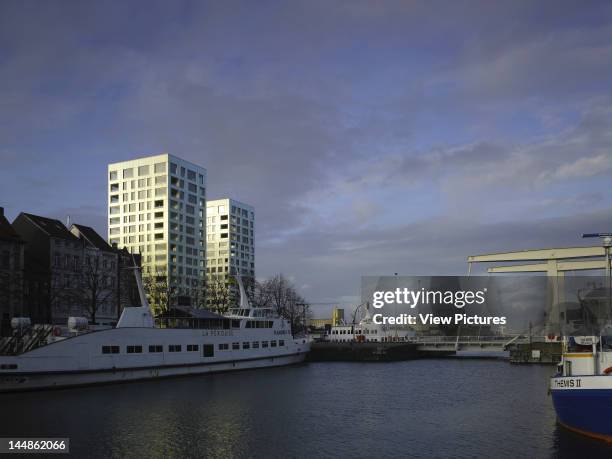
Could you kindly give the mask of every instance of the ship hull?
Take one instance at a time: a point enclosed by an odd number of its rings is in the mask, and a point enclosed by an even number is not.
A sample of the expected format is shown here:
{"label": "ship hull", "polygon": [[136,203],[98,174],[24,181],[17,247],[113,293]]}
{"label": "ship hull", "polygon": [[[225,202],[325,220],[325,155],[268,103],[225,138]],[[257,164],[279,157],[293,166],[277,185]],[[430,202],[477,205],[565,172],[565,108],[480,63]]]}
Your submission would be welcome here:
{"label": "ship hull", "polygon": [[612,416],[610,412],[612,405],[612,376],[576,376],[574,377],[556,377],[551,379],[551,395],[559,424],[578,433],[612,443]]}
{"label": "ship hull", "polygon": [[293,339],[287,329],[167,329],[145,328],[116,328],[83,334],[57,341],[16,356],[0,356],[0,392],[61,388],[97,384],[105,384],[150,379],[272,367],[294,364],[303,361],[311,346],[307,339]]}
{"label": "ship hull", "polygon": [[0,392],[14,392],[55,389],[106,384],[112,384],[146,380],[244,370],[284,366],[301,363],[305,360],[306,352],[300,352],[294,354],[252,358],[247,359],[217,362],[146,367],[121,368],[93,370],[58,371],[5,374],[0,375]]}

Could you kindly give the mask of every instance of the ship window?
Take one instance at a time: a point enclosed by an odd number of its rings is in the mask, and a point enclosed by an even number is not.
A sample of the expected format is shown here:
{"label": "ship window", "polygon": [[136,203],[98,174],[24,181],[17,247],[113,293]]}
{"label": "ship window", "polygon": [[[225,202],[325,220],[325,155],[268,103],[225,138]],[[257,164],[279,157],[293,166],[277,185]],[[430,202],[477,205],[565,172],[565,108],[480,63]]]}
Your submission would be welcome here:
{"label": "ship window", "polygon": [[285,344],[284,345],[284,340],[279,340],[279,346],[284,346]]}
{"label": "ship window", "polygon": [[261,342],[262,348],[268,348],[268,341],[263,341]]}
{"label": "ship window", "polygon": [[253,343],[252,341],[252,348],[254,349],[258,349],[259,347],[259,343],[258,341],[254,341]]}
{"label": "ship window", "polygon": [[129,345],[131,346],[127,346],[127,353],[142,353],[142,346],[140,345]]}
{"label": "ship window", "polygon": [[102,346],[102,353],[105,354],[119,354],[119,346]]}
{"label": "ship window", "polygon": [[0,364],[0,369],[5,370],[13,369],[17,369],[18,368],[17,364],[2,364],[1,366]]}
{"label": "ship window", "polygon": [[235,350],[239,350],[240,348],[240,343],[234,342],[236,343],[232,343],[232,349]]}
{"label": "ship window", "polygon": [[218,349],[221,350],[228,350],[229,348],[229,344],[227,343],[221,343],[218,345]]}
{"label": "ship window", "polygon": [[169,345],[168,347],[169,352],[181,352],[181,345]]}
{"label": "ship window", "polygon": [[187,345],[187,351],[189,352],[198,351],[199,349],[199,345],[195,344],[191,344],[193,345]]}
{"label": "ship window", "polygon": [[240,328],[240,320],[234,319],[231,322],[231,327],[234,328]]}
{"label": "ship window", "polygon": [[275,347],[277,346],[277,342],[274,340],[270,342],[271,346],[271,347]]}
{"label": "ship window", "polygon": [[214,345],[210,344],[204,344],[203,347],[203,357],[214,357]]}
{"label": "ship window", "polygon": [[161,345],[149,345],[149,352],[152,353],[159,353],[163,352],[163,346]]}
{"label": "ship window", "polygon": [[250,349],[250,342],[243,342],[242,344],[242,348],[245,349]]}

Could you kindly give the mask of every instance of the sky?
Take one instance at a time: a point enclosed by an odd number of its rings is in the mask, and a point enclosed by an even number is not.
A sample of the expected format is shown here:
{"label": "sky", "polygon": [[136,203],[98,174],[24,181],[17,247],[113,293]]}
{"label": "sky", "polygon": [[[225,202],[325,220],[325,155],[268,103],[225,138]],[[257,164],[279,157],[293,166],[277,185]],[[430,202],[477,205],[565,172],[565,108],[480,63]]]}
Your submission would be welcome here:
{"label": "sky", "polygon": [[593,244],[578,237],[583,232],[612,231],[612,3],[608,1],[279,1],[53,1],[0,1],[0,204],[11,221],[21,211],[87,224],[106,235],[106,164],[165,151],[207,168],[209,199],[228,196],[256,207],[256,273],[262,279],[281,272],[293,280],[307,301],[343,303],[358,301],[361,275],[464,275],[467,255],[523,249]]}

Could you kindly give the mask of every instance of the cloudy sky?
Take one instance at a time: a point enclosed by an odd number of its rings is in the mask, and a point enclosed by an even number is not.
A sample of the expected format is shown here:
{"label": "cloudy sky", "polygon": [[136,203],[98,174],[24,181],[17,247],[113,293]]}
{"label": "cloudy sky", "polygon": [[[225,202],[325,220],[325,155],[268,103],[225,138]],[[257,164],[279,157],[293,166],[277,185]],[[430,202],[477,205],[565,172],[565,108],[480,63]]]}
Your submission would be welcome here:
{"label": "cloudy sky", "polygon": [[612,230],[612,3],[605,1],[465,1],[302,1],[220,2],[118,1],[0,1],[0,202],[11,220],[22,210],[64,220],[67,216],[106,232],[106,163],[165,151],[207,167],[209,199],[228,195],[257,207],[257,274],[263,278],[280,271],[293,278],[309,301],[349,301],[359,296],[360,276],[399,272],[406,275],[465,274],[467,255],[506,250],[582,244],[580,232]]}

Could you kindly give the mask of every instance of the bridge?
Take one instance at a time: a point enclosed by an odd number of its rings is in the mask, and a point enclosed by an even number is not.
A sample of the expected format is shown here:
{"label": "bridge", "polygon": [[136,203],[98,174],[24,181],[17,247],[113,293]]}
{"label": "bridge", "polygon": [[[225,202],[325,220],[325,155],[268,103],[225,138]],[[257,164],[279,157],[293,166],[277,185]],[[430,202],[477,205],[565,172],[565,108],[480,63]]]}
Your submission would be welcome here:
{"label": "bridge", "polygon": [[[605,270],[606,277],[610,283],[610,240],[604,240],[604,246],[590,246],[537,249],[467,256],[468,270],[468,277],[471,273],[473,263],[512,263],[511,265],[491,266],[486,271],[491,274],[504,273],[508,274],[531,273],[546,273],[548,280],[547,316],[548,320],[547,327],[550,334],[560,335],[565,317],[560,309],[565,302],[565,273],[579,271]],[[582,235],[584,237],[601,236],[599,235]]]}

